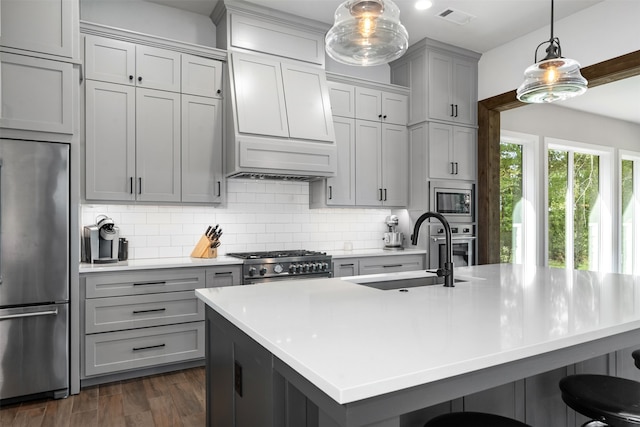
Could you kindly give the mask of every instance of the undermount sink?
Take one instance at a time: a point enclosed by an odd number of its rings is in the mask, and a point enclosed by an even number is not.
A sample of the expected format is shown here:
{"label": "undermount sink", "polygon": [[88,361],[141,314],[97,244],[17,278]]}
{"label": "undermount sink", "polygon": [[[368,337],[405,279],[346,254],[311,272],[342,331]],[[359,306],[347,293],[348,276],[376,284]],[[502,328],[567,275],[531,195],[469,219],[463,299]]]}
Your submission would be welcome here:
{"label": "undermount sink", "polygon": [[[354,283],[360,285],[374,288],[382,290],[405,290],[409,288],[438,285],[443,285],[444,281],[443,277],[430,276],[428,277],[424,277],[404,278],[393,280],[377,280],[373,279],[372,281],[362,280],[348,280]],[[458,279],[454,278],[454,283],[466,282],[468,280]]]}

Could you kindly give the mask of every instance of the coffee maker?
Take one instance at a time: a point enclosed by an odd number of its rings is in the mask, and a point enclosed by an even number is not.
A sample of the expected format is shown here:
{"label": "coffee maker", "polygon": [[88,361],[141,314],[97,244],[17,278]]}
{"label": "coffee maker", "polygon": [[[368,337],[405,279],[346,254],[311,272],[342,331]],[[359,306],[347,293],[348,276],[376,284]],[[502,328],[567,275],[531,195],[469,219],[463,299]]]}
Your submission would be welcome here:
{"label": "coffee maker", "polygon": [[82,242],[82,261],[85,262],[102,264],[103,263],[114,263],[118,262],[119,245],[119,228],[115,225],[113,220],[105,215],[99,215],[96,219],[96,224],[84,227]]}
{"label": "coffee maker", "polygon": [[383,236],[385,250],[403,250],[403,240],[404,238],[403,233],[397,231],[397,227],[399,222],[397,215],[391,215],[386,218],[386,224],[388,228],[388,231],[384,233],[384,238]]}

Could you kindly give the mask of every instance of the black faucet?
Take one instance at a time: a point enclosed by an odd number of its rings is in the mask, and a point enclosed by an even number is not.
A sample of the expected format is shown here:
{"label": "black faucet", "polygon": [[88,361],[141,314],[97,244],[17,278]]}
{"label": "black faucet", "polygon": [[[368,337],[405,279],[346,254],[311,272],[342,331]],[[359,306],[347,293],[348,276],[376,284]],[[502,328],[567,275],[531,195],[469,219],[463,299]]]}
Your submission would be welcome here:
{"label": "black faucet", "polygon": [[428,218],[435,218],[441,222],[445,230],[446,246],[446,258],[444,264],[444,268],[438,268],[436,272],[438,277],[444,277],[444,287],[454,287],[454,280],[452,256],[452,235],[450,225],[444,216],[438,213],[432,212],[426,212],[417,219],[411,239],[413,245],[417,245],[420,226]]}

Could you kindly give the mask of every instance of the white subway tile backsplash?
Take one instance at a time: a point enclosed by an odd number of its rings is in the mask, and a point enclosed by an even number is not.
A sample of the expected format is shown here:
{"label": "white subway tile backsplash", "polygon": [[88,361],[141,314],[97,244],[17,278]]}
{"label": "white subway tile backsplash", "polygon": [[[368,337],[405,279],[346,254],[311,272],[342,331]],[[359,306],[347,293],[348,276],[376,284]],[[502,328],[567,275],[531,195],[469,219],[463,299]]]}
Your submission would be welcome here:
{"label": "white subway tile backsplash", "polygon": [[104,214],[112,218],[119,228],[121,236],[129,239],[129,259],[135,259],[189,256],[195,244],[209,225],[219,224],[224,232],[219,253],[268,250],[298,249],[319,250],[341,250],[346,242],[351,242],[354,249],[373,249],[383,247],[382,235],[386,230],[385,219],[390,213],[390,209],[308,209],[308,183],[277,181],[263,181],[231,179],[227,181],[226,204],[218,207],[208,206],[168,205],[170,206],[89,204],[82,206],[82,225],[94,224],[97,215]]}

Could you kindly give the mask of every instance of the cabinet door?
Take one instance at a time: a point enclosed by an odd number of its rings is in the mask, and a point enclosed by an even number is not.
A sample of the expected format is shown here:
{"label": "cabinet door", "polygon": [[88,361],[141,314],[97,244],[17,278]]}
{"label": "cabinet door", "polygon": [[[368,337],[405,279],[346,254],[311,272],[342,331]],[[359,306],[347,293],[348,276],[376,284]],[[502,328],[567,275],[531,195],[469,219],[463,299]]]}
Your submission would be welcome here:
{"label": "cabinet door", "polygon": [[206,288],[217,287],[239,285],[242,283],[242,269],[241,265],[231,265],[225,266],[211,268],[206,271]]}
{"label": "cabinet door", "polygon": [[454,163],[454,177],[457,179],[472,180],[476,180],[476,129],[453,126],[453,132],[452,159]]}
{"label": "cabinet door", "polygon": [[136,47],[134,44],[118,40],[87,35],[85,38],[85,74],[87,79],[92,80],[97,80],[114,83],[131,85],[135,85],[135,57]]}
{"label": "cabinet door", "polygon": [[355,118],[355,87],[347,84],[332,82],[328,82],[329,91],[332,113],[333,117],[338,116],[342,117]]}
{"label": "cabinet door", "polygon": [[356,105],[355,110],[357,119],[375,121],[380,121],[382,118],[382,113],[381,108],[382,103],[381,98],[382,94],[379,90],[375,90],[366,88],[356,87],[355,91],[356,101]]}
{"label": "cabinet door", "polygon": [[386,92],[382,92],[382,116],[383,122],[388,123],[402,125],[406,125],[408,120],[408,96]]}
{"label": "cabinet door", "polygon": [[382,125],[382,160],[383,204],[387,206],[405,207],[408,203],[408,190],[409,186],[408,179],[409,171],[408,136],[406,127],[398,125],[385,125]]}
{"label": "cabinet door", "polygon": [[476,83],[477,79],[476,74],[476,66],[473,62],[456,59],[453,64],[453,93],[452,102],[455,107],[455,122],[473,125],[477,124],[477,94]]}
{"label": "cabinet door", "polygon": [[428,56],[429,60],[428,88],[429,92],[428,97],[429,118],[451,121],[455,113],[451,96],[453,86],[452,75],[452,57],[435,52],[429,52]]}
{"label": "cabinet door", "polygon": [[335,117],[334,122],[337,150],[337,171],[335,177],[327,178],[327,197],[326,201],[327,205],[331,205],[354,206],[356,199],[355,152],[356,154],[355,137],[356,133],[355,128],[355,120],[341,117]]}
{"label": "cabinet door", "polygon": [[450,158],[450,152],[453,139],[453,126],[434,123],[429,124],[429,151],[428,149],[429,175],[432,178],[451,178],[455,170],[455,166]]}
{"label": "cabinet door", "polygon": [[382,162],[381,157],[381,123],[375,122],[356,120],[356,159],[355,163],[356,175],[356,205],[377,206],[382,204],[382,196],[381,167]]}
{"label": "cabinet door", "polygon": [[74,58],[74,35],[78,30],[77,15],[78,1],[64,0],[31,1],[19,0],[1,0],[0,5],[0,13],[1,45],[9,47],[70,58]]}
{"label": "cabinet door", "polygon": [[335,140],[329,95],[323,70],[283,63],[282,68],[283,83],[290,138],[330,142]]}
{"label": "cabinet door", "polygon": [[175,92],[180,92],[181,84],[181,54],[173,51],[145,46],[136,46],[136,85],[140,87],[157,89]]}
{"label": "cabinet door", "polygon": [[333,260],[333,277],[346,277],[355,276],[359,275],[359,263],[358,259],[347,259],[343,260]]}
{"label": "cabinet door", "polygon": [[136,144],[137,200],[163,202],[180,201],[180,95],[176,93],[137,88],[136,93]]}
{"label": "cabinet door", "polygon": [[233,68],[235,95],[238,123],[237,122],[239,132],[244,133],[285,137],[289,136],[280,63],[266,58],[231,53],[231,63]]}
{"label": "cabinet door", "polygon": [[127,201],[134,200],[135,156],[135,88],[127,86],[88,80],[85,84],[86,96],[86,118],[85,122],[86,142],[86,181],[86,200],[106,200]]}
{"label": "cabinet door", "polygon": [[221,100],[188,95],[182,95],[182,139],[181,143],[182,151],[181,161],[182,165],[182,202],[201,202],[218,203],[222,201],[222,121]]}
{"label": "cabinet door", "polygon": [[181,92],[184,94],[196,95],[200,96],[220,98],[222,93],[222,63],[218,61],[186,54],[182,54],[182,61]]}
{"label": "cabinet door", "polygon": [[1,96],[0,119],[0,126],[6,128],[66,134],[73,134],[73,66],[68,63],[35,58],[19,55],[1,53],[0,58],[0,92]]}

